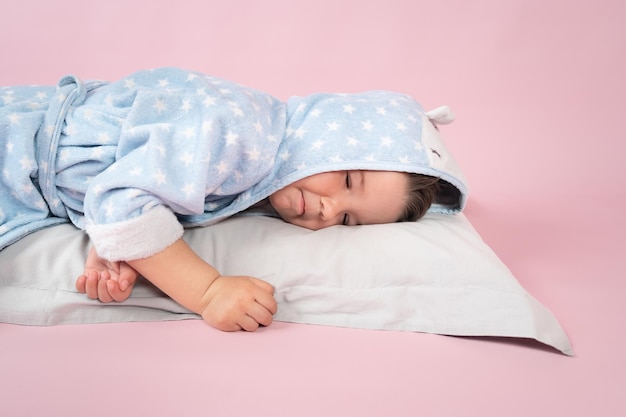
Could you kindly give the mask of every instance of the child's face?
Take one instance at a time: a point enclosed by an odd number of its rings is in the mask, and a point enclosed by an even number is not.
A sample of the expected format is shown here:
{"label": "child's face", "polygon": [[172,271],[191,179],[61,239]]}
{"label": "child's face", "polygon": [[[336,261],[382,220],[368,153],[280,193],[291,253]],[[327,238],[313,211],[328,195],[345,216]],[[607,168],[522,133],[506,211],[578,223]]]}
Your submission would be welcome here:
{"label": "child's face", "polygon": [[306,228],[316,230],[334,225],[352,225],[389,223],[396,222],[402,215],[407,200],[408,178],[406,173],[383,171],[366,171],[354,170],[330,172],[313,175],[300,180],[276,192],[269,197],[271,205],[285,221]]}

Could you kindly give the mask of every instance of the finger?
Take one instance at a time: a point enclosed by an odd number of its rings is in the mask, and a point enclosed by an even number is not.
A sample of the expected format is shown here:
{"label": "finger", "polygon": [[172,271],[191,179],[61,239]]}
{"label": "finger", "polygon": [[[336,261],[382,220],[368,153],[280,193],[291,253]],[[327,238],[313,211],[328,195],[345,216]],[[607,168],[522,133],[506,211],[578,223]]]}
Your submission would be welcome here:
{"label": "finger", "polygon": [[96,271],[91,271],[87,274],[86,279],[85,288],[85,292],[90,299],[98,299],[98,285],[99,275]]}
{"label": "finger", "polygon": [[250,280],[256,285],[265,291],[271,294],[275,293],[274,292],[274,287],[270,284],[267,282],[257,278],[253,277],[249,277]]}
{"label": "finger", "polygon": [[277,303],[275,299],[271,294],[264,291],[258,291],[255,295],[255,301],[269,311],[272,315],[276,314],[277,310]]}
{"label": "finger", "polygon": [[237,323],[241,328],[243,330],[250,332],[252,332],[258,329],[259,325],[259,324],[256,320],[251,317],[247,315],[243,315],[238,321]]}
{"label": "finger", "polygon": [[107,277],[110,275],[102,273],[98,282],[98,297],[101,302],[108,303],[114,300],[113,299],[108,290],[108,283],[113,281]]}
{"label": "finger", "polygon": [[84,294],[86,291],[85,287],[87,279],[87,277],[86,275],[82,275],[78,277],[75,283],[75,288],[76,286],[77,291]]}
{"label": "finger", "polygon": [[273,319],[273,315],[268,309],[261,305],[256,303],[250,307],[248,311],[248,316],[255,320],[259,325],[268,326],[272,323]]}
{"label": "finger", "polygon": [[113,280],[109,280],[107,283],[107,289],[109,294],[115,302],[120,302],[124,301],[129,298],[132,288],[128,285],[127,281],[117,282]]}
{"label": "finger", "polygon": [[232,322],[221,321],[207,320],[207,324],[208,323],[213,327],[219,330],[229,332],[233,332],[243,330],[241,326],[236,323]]}
{"label": "finger", "polygon": [[128,287],[134,287],[135,283],[137,279],[138,275],[137,271],[136,271],[128,265],[124,263],[120,269],[120,276],[118,281],[120,282],[120,289],[125,292]]}

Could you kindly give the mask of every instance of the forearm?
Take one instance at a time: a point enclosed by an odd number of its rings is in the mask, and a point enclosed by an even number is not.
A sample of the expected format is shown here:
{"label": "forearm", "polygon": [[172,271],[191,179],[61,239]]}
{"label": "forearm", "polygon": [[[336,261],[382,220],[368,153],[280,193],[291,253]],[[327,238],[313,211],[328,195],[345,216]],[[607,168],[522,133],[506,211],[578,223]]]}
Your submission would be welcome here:
{"label": "forearm", "polygon": [[183,240],[180,239],[162,251],[152,256],[146,258],[127,261],[129,265],[178,303],[192,311],[200,314],[208,301],[206,297],[208,289],[219,275],[218,271],[199,257]]}

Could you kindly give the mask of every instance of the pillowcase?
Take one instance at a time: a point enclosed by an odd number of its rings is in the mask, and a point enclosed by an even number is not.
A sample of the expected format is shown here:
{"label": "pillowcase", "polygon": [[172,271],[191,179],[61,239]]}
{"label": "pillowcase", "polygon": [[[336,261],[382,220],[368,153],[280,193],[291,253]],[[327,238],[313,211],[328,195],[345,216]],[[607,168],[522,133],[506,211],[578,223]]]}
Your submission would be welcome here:
{"label": "pillowcase", "polygon": [[[489,336],[533,338],[569,355],[573,352],[567,336],[551,312],[525,291],[509,270],[483,241],[463,214],[453,215],[428,214],[420,222],[350,227],[338,226],[316,231],[299,228],[274,218],[255,216],[236,217],[206,228],[186,230],[184,238],[196,252],[225,275],[249,275],[263,279],[274,285],[279,308],[274,320],[301,323],[371,329],[413,331],[462,336]],[[123,303],[102,304],[76,292],[73,281],[82,271],[89,244],[87,235],[66,223],[34,233],[0,252],[0,321],[17,324],[40,325],[80,323],[169,320],[199,318],[174,302],[145,280],[140,280],[129,299]]]}

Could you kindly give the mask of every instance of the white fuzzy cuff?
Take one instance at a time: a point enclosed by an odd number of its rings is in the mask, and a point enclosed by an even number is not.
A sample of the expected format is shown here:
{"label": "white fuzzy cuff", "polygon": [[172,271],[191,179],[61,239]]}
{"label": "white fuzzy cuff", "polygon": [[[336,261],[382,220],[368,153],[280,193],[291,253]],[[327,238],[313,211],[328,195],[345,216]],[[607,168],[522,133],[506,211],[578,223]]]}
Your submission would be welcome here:
{"label": "white fuzzy cuff", "polygon": [[145,258],[160,252],[182,237],[183,229],[176,217],[169,209],[159,206],[134,219],[110,224],[104,224],[87,226],[86,231],[90,237],[100,257],[112,261],[131,260]]}

